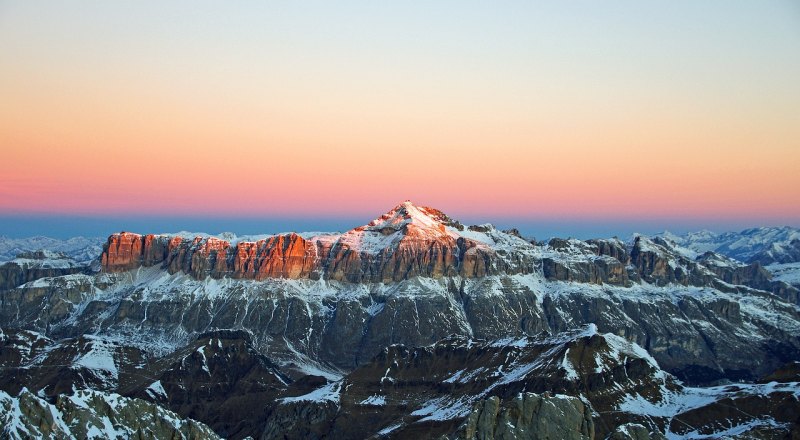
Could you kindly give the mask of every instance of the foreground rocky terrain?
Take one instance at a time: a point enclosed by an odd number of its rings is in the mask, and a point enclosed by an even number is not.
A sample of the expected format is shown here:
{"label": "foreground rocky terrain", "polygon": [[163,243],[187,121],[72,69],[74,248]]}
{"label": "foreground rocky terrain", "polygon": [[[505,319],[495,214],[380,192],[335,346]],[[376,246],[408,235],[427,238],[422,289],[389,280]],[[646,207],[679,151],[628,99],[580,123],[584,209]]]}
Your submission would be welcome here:
{"label": "foreground rocky terrain", "polygon": [[0,390],[0,424],[4,438],[26,439],[31,438],[74,438],[97,439],[124,438],[216,439],[220,437],[207,427],[195,421],[182,419],[174,413],[160,408],[156,405],[137,399],[128,399],[112,393],[103,393],[92,391],[80,391],[68,396],[61,396],[52,404],[24,389],[18,396],[12,397]]}
{"label": "foreground rocky terrain", "polygon": [[[789,278],[774,275],[759,259],[744,262],[710,250],[699,251],[671,236],[587,240],[553,239],[546,243],[529,242],[514,231],[500,231],[489,225],[466,227],[437,210],[404,203],[366,225],[341,234],[289,234],[247,239],[211,236],[112,234],[94,264],[76,263],[67,256],[48,253],[28,254],[0,266],[0,385],[10,406],[23,401],[66,418],[62,403],[88,392],[128,398],[174,413],[198,430],[206,425],[223,438],[291,438],[707,438],[724,435],[774,439],[799,434],[800,294]],[[123,421],[130,433],[139,429]]]}

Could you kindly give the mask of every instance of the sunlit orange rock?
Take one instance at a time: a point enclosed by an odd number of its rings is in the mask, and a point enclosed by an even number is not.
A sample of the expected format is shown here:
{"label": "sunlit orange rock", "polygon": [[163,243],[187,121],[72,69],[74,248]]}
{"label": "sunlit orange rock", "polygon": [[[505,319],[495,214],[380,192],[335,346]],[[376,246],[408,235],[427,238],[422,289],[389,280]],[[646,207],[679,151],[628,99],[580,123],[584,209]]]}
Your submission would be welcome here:
{"label": "sunlit orange rock", "polygon": [[101,257],[101,263],[104,269],[113,272],[129,270],[138,267],[142,265],[142,259],[143,239],[141,235],[127,232],[122,232],[110,236],[104,248],[104,251]]}
{"label": "sunlit orange rock", "polygon": [[160,265],[171,273],[183,272],[198,279],[226,277],[261,280],[269,278],[310,279],[325,279],[347,282],[391,282],[421,276],[437,278],[455,276],[470,278],[480,277],[500,272],[518,271],[527,269],[505,267],[491,247],[459,235],[463,227],[440,211],[431,208],[421,207],[406,202],[366,225],[355,228],[341,235],[323,236],[306,239],[295,233],[273,236],[254,242],[243,241],[234,244],[216,237],[145,236],[124,232],[110,236],[102,256],[102,269],[109,272],[125,271],[142,266]]}

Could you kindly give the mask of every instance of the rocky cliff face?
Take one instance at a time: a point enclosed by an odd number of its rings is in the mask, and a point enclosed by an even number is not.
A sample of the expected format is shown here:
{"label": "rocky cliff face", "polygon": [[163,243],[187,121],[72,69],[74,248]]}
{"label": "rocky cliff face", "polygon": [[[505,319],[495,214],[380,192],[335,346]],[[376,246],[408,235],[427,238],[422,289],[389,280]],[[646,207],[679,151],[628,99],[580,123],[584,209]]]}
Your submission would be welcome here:
{"label": "rocky cliff face", "polygon": [[[392,438],[397,439],[428,438],[577,438],[664,439],[664,433],[691,437],[690,426],[699,428],[698,433],[713,438],[714,431],[767,432],[779,436],[798,431],[790,413],[800,407],[795,398],[800,387],[797,383],[701,388],[684,387],[662,371],[643,349],[614,335],[600,335],[590,326],[581,331],[548,338],[527,338],[481,341],[450,338],[428,347],[391,346],[365,366],[336,381],[321,385],[311,392],[298,392],[290,385],[285,395],[266,417],[263,438]],[[765,401],[761,410],[752,406],[759,395]]]}
{"label": "rocky cliff face", "polygon": [[[132,269],[138,267],[143,264],[143,260],[153,258],[149,255],[143,256],[144,238],[138,234],[123,232],[110,236],[107,243],[104,247],[101,259],[101,263],[104,268],[110,271],[122,271]],[[154,236],[148,236],[148,240],[152,242]]]}
{"label": "rocky cliff face", "polygon": [[202,421],[226,438],[240,438],[248,435],[257,436],[260,432],[261,420],[265,415],[265,404],[272,402],[283,392],[292,380],[269,359],[255,350],[249,333],[242,331],[220,331],[204,333],[185,348],[160,360],[163,369],[156,367],[148,375],[152,378],[145,381],[131,381],[127,387],[135,396],[154,401],[176,412],[182,416]]}
{"label": "rocky cliff face", "polygon": [[626,266],[630,260],[623,245],[615,240],[596,240],[585,242],[573,239],[566,240],[555,238],[548,243],[546,252],[541,257],[541,266],[542,274],[549,280],[597,284],[628,285],[637,278],[637,274],[631,274]]}
{"label": "rocky cliff face", "polygon": [[405,202],[369,224],[343,234],[305,238],[295,233],[270,237],[253,242],[232,243],[212,237],[189,238],[133,234],[125,232],[110,236],[102,254],[101,263],[104,271],[115,272],[157,265],[167,268],[171,273],[184,272],[198,279],[228,277],[261,280],[268,278],[317,279],[352,282],[392,282],[419,276],[438,278],[446,276],[479,277],[495,273],[517,273],[531,270],[528,265],[509,263],[498,257],[495,251],[483,243],[461,236],[458,228],[464,228],[439,211]]}
{"label": "rocky cliff face", "polygon": [[722,281],[730,285],[743,285],[764,291],[770,292],[783,299],[795,304],[800,304],[800,289],[785,282],[773,279],[773,275],[758,262],[744,264],[712,252],[706,252],[695,260],[712,272]]}
{"label": "rocky cliff face", "polygon": [[0,265],[0,290],[10,289],[31,281],[46,277],[53,277],[88,272],[88,266],[80,264],[63,254],[41,250],[21,253],[12,260]]}
{"label": "rocky cliff face", "polygon": [[[524,338],[493,341],[475,341],[462,338],[448,338],[428,347],[414,348],[396,345],[387,348],[366,365],[350,373],[341,380],[323,385],[311,392],[296,392],[291,384],[286,395],[266,418],[264,438],[304,438],[310,434],[320,438],[367,438],[374,436],[393,438],[549,438],[594,438],[596,420],[618,420],[612,416],[599,416],[598,410],[607,413],[628,395],[644,394],[656,400],[664,390],[674,388],[674,384],[665,382],[653,361],[639,358],[634,347],[613,336],[599,336],[592,327],[580,332],[553,338]],[[564,396],[526,394],[526,390],[538,393],[558,392],[584,393],[585,400]],[[305,424],[298,421],[313,418],[314,422]],[[529,436],[513,437],[524,432]]]}
{"label": "rocky cliff face", "polygon": [[537,440],[541,439],[590,440],[595,438],[592,410],[577,397],[542,395],[531,393],[523,393],[508,401],[501,401],[498,397],[493,396],[477,403],[467,419],[462,433],[454,438],[469,440],[509,440],[526,439]]}
{"label": "rocky cliff face", "polygon": [[700,265],[682,256],[670,247],[668,243],[658,238],[651,240],[642,236],[636,236],[630,254],[630,262],[638,271],[644,281],[652,284],[663,285],[674,284],[700,286],[712,285],[715,277]]}

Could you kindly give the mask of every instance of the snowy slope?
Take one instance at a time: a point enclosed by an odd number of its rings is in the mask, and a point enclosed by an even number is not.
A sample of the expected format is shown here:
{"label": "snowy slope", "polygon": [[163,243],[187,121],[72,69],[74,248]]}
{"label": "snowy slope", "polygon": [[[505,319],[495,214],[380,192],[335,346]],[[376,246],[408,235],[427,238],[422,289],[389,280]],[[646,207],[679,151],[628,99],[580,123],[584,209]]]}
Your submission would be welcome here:
{"label": "snowy slope", "polygon": [[774,247],[779,250],[780,248],[787,247],[792,240],[800,239],[800,229],[787,226],[781,227],[765,227],[751,228],[736,232],[717,233],[705,230],[678,235],[666,231],[659,235],[699,254],[709,251],[713,251],[744,262],[754,261],[758,255]]}
{"label": "snowy slope", "polygon": [[45,250],[63,254],[78,262],[85,263],[91,262],[101,254],[102,248],[105,238],[99,237],[75,237],[64,240],[40,236],[21,238],[13,238],[0,236],[0,262],[11,260],[21,253],[41,250]]}
{"label": "snowy slope", "polygon": [[154,404],[137,399],[126,398],[114,393],[106,393],[94,391],[78,391],[71,395],[61,395],[53,404],[25,390],[17,396],[12,396],[0,390],[0,437],[11,439],[51,438],[119,439],[138,438],[211,439],[219,438],[211,429],[196,421],[183,419],[179,416]]}

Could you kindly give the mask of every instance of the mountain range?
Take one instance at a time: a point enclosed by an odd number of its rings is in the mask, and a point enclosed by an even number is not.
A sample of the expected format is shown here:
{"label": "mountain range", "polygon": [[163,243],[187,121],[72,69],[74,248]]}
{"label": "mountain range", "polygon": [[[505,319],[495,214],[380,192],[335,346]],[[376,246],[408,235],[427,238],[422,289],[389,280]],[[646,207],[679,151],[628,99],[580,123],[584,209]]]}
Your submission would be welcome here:
{"label": "mountain range", "polygon": [[245,238],[232,235],[115,233],[99,246],[83,238],[70,247],[37,239],[36,250],[21,241],[0,248],[20,251],[0,267],[0,404],[6,409],[0,419],[5,437],[22,438],[33,435],[93,436],[83,425],[97,426],[97,438],[143,430],[140,413],[152,414],[147,425],[170,438],[545,438],[793,438],[800,435],[800,253],[800,231],[792,228],[759,228],[721,235],[709,232],[585,240],[554,238],[545,243],[528,240],[515,230],[499,230],[489,224],[466,226],[435,209],[404,202],[363,226],[341,233],[292,233]]}

